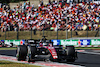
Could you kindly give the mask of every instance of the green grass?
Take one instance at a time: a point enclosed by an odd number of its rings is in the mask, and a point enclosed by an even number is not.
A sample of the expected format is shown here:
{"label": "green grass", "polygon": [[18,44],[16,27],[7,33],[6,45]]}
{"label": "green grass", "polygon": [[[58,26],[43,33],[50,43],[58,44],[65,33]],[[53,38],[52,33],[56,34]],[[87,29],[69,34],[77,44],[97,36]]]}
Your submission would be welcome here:
{"label": "green grass", "polygon": [[0,50],[16,50],[17,48],[16,47],[12,48],[5,48],[1,47]]}
{"label": "green grass", "polygon": [[100,49],[100,47],[75,47],[75,49]]}
{"label": "green grass", "polygon": [[[100,47],[75,47],[75,49],[100,49]],[[18,48],[0,48],[0,50],[16,50]]]}
{"label": "green grass", "polygon": [[0,61],[0,67],[41,67],[39,66],[31,65],[18,63],[6,61]]}
{"label": "green grass", "polygon": [[[19,31],[19,39],[30,39],[31,37],[31,32],[29,31]],[[7,31],[6,34],[6,39],[9,40],[14,40],[15,39],[16,41],[17,37],[17,32],[13,31]],[[46,31],[45,30],[44,35],[47,36],[47,39],[57,39],[57,32],[55,31]],[[72,33],[72,37],[87,37],[87,31],[78,31],[78,35],[77,36],[74,30]],[[43,35],[43,31],[37,31],[35,36],[33,33],[32,31],[32,39],[41,39]],[[66,31],[58,31],[58,39],[66,39]],[[97,31],[88,31],[88,37],[94,37]],[[0,38],[1,40],[5,40],[5,32],[0,32],[1,36]],[[68,32],[68,38],[71,38],[71,32]],[[99,36],[99,35],[100,34],[96,35]]]}

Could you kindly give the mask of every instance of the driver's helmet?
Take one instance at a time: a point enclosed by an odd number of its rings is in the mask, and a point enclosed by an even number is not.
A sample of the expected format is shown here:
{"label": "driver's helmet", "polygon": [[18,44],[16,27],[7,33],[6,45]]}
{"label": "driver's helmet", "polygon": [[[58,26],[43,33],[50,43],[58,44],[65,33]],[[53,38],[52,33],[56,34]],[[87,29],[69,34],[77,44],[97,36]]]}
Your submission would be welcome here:
{"label": "driver's helmet", "polygon": [[46,42],[47,39],[46,38],[42,38],[41,40],[42,42]]}

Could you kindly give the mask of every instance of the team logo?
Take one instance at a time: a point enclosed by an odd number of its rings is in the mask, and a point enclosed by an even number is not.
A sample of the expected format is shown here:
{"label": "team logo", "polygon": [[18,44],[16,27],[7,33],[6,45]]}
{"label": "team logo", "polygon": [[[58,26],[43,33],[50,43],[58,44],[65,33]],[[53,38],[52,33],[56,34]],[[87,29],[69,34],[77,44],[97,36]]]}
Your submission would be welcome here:
{"label": "team logo", "polygon": [[54,46],[55,45],[60,45],[60,40],[52,40]]}
{"label": "team logo", "polygon": [[21,45],[25,44],[25,40],[21,40],[20,42],[20,46]]}

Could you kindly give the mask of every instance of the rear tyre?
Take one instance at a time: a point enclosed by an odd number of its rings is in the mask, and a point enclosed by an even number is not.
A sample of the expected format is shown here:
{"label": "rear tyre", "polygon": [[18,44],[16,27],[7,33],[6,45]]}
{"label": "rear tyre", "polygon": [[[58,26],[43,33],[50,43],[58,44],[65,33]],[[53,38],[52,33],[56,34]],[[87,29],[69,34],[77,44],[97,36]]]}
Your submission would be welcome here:
{"label": "rear tyre", "polygon": [[27,46],[23,45],[19,45],[17,48],[17,55],[16,56],[18,61],[25,60],[27,55]]}
{"label": "rear tyre", "polygon": [[67,56],[68,56],[66,60],[68,61],[66,62],[74,62],[75,60],[75,50],[74,46],[66,46],[66,50]]}

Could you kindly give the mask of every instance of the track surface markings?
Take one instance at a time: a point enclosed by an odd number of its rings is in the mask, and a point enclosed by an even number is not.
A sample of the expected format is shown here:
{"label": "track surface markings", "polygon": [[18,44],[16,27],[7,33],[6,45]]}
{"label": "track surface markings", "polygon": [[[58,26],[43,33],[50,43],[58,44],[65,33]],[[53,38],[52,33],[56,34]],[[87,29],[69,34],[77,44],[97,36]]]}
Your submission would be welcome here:
{"label": "track surface markings", "polygon": [[92,52],[79,52],[81,53],[92,54],[96,55],[100,55],[100,53]]}
{"label": "track surface markings", "polygon": [[97,51],[92,51],[80,50],[75,50],[80,53],[92,54],[96,55],[100,55],[100,50],[99,52]]}
{"label": "track surface markings", "polygon": [[0,56],[0,60],[5,60],[19,63],[24,63],[28,64],[41,66],[44,67],[81,67],[83,66],[74,65],[61,63],[51,62],[41,62],[29,63],[26,61],[17,61],[16,57],[7,56],[1,55]]}
{"label": "track surface markings", "polygon": [[78,52],[84,52],[86,50],[75,50]]}

